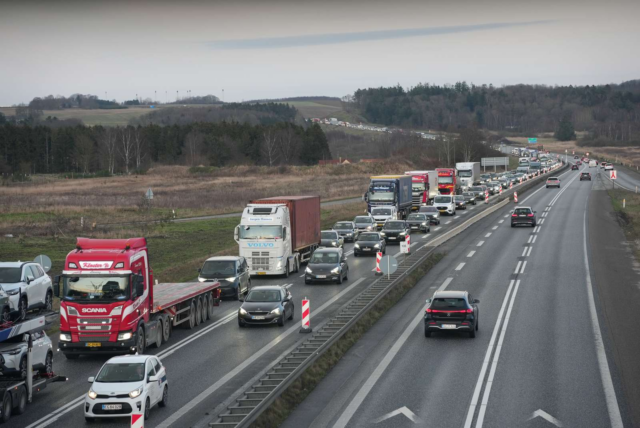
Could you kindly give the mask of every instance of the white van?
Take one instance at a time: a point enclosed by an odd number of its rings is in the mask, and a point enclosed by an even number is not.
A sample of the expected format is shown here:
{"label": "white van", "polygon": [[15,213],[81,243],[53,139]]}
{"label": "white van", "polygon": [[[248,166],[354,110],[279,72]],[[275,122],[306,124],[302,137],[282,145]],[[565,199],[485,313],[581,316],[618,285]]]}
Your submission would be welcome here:
{"label": "white van", "polygon": [[445,195],[439,195],[434,198],[433,206],[442,214],[454,215],[456,214],[454,200],[453,196]]}
{"label": "white van", "polygon": [[589,166],[590,168],[593,167],[597,167],[597,161],[595,160],[590,160],[589,162]]}

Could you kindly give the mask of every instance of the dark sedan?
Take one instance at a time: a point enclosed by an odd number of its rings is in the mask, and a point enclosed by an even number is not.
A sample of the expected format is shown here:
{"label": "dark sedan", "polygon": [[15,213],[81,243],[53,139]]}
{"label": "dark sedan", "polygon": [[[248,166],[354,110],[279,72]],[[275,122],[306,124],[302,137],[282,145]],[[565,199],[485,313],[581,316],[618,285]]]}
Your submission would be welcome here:
{"label": "dark sedan", "polygon": [[252,288],[246,297],[238,311],[238,323],[240,327],[244,327],[250,324],[277,324],[284,327],[285,319],[293,320],[294,312],[294,307],[291,294],[284,286],[261,286]]}
{"label": "dark sedan", "polygon": [[342,221],[335,224],[332,229],[336,231],[342,237],[344,241],[354,242],[357,238],[359,232],[356,227],[354,222],[349,221]]}
{"label": "dark sedan", "polygon": [[341,249],[323,248],[315,251],[308,263],[305,273],[305,284],[310,284],[314,282],[335,282],[339,284],[348,279],[349,266]]}
{"label": "dark sedan", "polygon": [[479,327],[479,310],[477,304],[480,300],[472,298],[468,292],[464,291],[436,291],[432,299],[426,299],[427,306],[424,319],[425,337],[430,337],[434,331],[461,331],[468,332],[471,338],[475,338]]}
{"label": "dark sedan", "polygon": [[477,200],[484,200],[485,196],[486,186],[474,186],[469,189],[470,192],[474,193],[475,196]]}
{"label": "dark sedan", "polygon": [[439,225],[440,223],[440,213],[436,207],[432,206],[421,206],[419,209],[419,213],[421,213],[425,214],[429,217],[431,224],[434,224]]}
{"label": "dark sedan", "polygon": [[461,195],[455,195],[454,198],[455,209],[461,209],[466,210],[466,204],[465,197]]}
{"label": "dark sedan", "polygon": [[387,243],[392,242],[397,242],[404,241],[407,235],[410,233],[406,222],[399,220],[390,220],[385,223],[380,233]]}
{"label": "dark sedan", "polygon": [[359,235],[357,240],[354,246],[354,257],[357,257],[363,254],[375,254],[379,252],[386,254],[386,242],[381,236],[379,232],[364,232]]}
{"label": "dark sedan", "polygon": [[511,219],[511,228],[520,225],[526,225],[534,227],[536,226],[536,211],[534,211],[529,207],[516,207],[512,214]]}
{"label": "dark sedan", "polygon": [[575,164],[573,166],[572,164],[571,170],[579,170],[579,166]]}
{"label": "dark sedan", "polygon": [[588,172],[582,172],[579,179],[580,181],[587,180],[591,181],[591,174]]}
{"label": "dark sedan", "polygon": [[342,248],[344,243],[344,238],[340,237],[337,231],[331,230],[326,231],[321,231],[321,239],[320,246],[327,247]]}
{"label": "dark sedan", "polygon": [[466,205],[467,204],[477,205],[476,195],[472,192],[463,192],[462,196],[464,197]]}
{"label": "dark sedan", "polygon": [[406,222],[410,230],[419,230],[425,233],[430,232],[430,221],[429,217],[425,214],[419,213],[413,213],[415,214],[410,214],[407,218]]}

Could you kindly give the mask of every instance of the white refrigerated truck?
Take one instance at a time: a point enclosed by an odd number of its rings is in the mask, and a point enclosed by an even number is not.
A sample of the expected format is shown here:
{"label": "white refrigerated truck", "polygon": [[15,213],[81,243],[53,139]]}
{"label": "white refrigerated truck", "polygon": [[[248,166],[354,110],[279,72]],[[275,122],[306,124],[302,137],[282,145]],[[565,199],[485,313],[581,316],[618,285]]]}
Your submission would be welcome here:
{"label": "white refrigerated truck", "polygon": [[479,180],[480,174],[480,162],[459,162],[455,164],[458,171],[458,177],[461,185],[462,191],[468,191],[469,188],[472,187],[475,181]]}

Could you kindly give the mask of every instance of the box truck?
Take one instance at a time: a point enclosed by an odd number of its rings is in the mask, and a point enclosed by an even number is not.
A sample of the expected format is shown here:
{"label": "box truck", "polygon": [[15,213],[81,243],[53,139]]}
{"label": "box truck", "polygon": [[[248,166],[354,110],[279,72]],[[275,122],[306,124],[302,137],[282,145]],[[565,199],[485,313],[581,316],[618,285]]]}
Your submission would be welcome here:
{"label": "box truck", "polygon": [[412,207],[412,177],[407,175],[389,175],[387,176],[372,176],[370,180],[369,188],[363,197],[367,203],[367,209],[370,214],[373,206],[395,206],[397,211],[397,219],[406,219],[410,212]]}
{"label": "box truck", "polygon": [[460,162],[456,163],[456,167],[460,183],[460,187],[462,191],[466,191],[479,179],[480,175],[480,162]]}

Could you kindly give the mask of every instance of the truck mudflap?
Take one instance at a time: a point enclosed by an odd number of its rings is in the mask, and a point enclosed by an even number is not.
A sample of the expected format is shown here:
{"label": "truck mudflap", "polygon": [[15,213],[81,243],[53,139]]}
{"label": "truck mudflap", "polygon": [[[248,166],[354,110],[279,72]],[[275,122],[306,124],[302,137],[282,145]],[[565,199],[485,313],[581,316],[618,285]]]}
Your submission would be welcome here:
{"label": "truck mudflap", "polygon": [[214,302],[214,306],[218,306],[220,305],[221,297],[221,290],[218,288],[216,288],[213,292]]}

